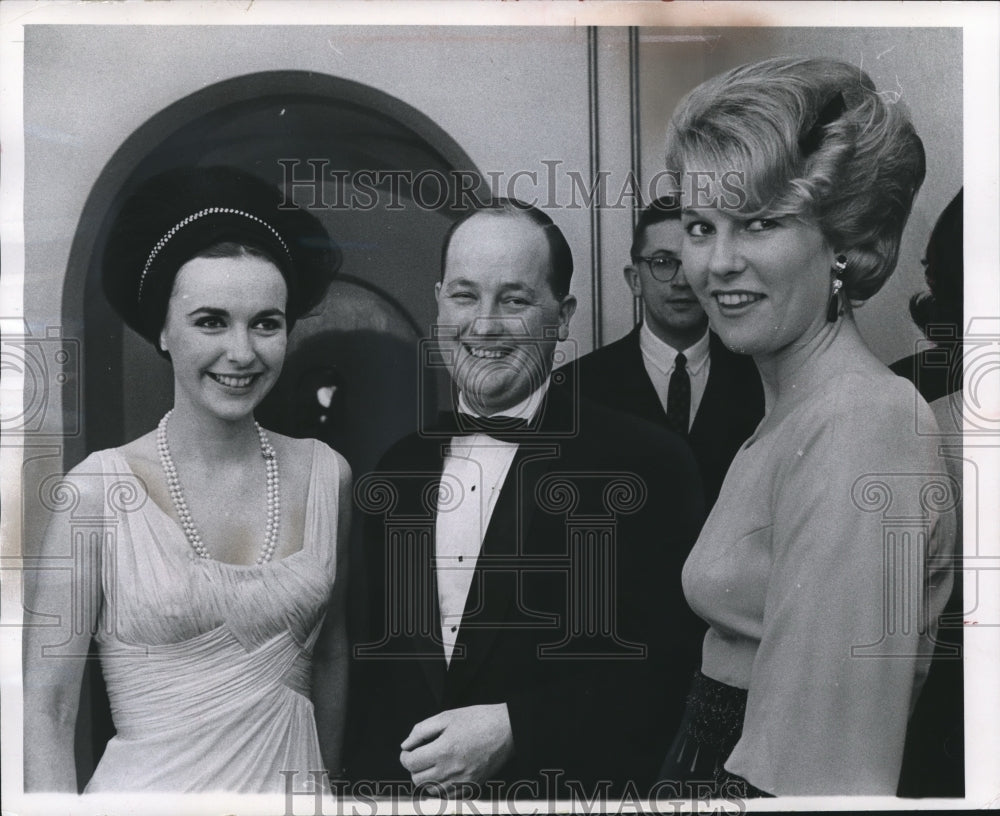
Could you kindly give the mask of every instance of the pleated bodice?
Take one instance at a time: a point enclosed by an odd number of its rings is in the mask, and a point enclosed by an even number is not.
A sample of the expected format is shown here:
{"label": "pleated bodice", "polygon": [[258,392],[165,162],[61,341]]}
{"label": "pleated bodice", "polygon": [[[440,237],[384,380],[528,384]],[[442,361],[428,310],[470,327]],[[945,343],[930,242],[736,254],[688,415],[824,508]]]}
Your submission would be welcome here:
{"label": "pleated bodice", "polygon": [[97,640],[117,734],[109,744],[86,792],[128,790],[190,792],[215,790],[250,793],[284,791],[286,770],[305,774],[322,768],[309,688],[311,656],[336,573],[338,459],[326,446],[314,443],[303,547],[285,558],[260,565],[235,565],[197,557],[176,522],[154,503],[117,449],[94,453],[92,465],[104,475],[106,495],[123,496],[107,511],[100,565],[104,597]]}

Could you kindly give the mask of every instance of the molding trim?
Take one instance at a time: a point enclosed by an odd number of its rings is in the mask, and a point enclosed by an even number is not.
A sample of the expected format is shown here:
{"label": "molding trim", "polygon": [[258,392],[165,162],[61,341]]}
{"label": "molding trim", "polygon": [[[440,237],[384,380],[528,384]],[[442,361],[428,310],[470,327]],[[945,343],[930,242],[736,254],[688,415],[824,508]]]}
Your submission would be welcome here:
{"label": "molding trim", "polygon": [[[629,43],[628,50],[630,91],[629,95],[631,151],[630,164],[633,179],[640,179],[641,143],[640,126],[639,39],[639,28],[632,25],[629,29]],[[638,325],[642,318],[642,307],[641,298],[633,297],[633,325]],[[632,228],[633,234],[638,220],[639,208],[633,208],[632,217]]]}
{"label": "molding trim", "polygon": [[[589,139],[589,165],[591,181],[596,182],[600,168],[599,153],[599,144],[598,77],[597,72],[598,50],[598,30],[596,26],[589,26],[587,34],[588,44]],[[601,304],[601,283],[600,274],[601,248],[599,207],[592,204],[590,214],[592,289],[592,315],[593,345],[595,349],[602,345]],[[594,202],[600,200],[599,195]]]}

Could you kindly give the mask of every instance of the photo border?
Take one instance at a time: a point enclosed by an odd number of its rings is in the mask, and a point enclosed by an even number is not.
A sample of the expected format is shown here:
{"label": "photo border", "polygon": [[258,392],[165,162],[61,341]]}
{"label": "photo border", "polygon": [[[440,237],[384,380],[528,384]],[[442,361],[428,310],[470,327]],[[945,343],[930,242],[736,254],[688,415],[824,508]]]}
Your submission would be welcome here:
{"label": "photo border", "polygon": [[[3,275],[0,279],[0,309],[5,337],[19,332],[17,318],[23,318],[24,220],[23,26],[30,25],[287,25],[289,20],[308,25],[441,25],[442,9],[447,8],[447,26],[618,26],[889,27],[957,26],[963,29],[964,158],[963,169],[969,216],[966,225],[966,321],[980,333],[1000,337],[1000,211],[997,146],[1000,123],[1000,5],[989,3],[929,3],[767,2],[763,3],[535,2],[294,2],[267,0],[233,2],[115,3],[28,2],[8,0],[0,5],[0,71],[2,75],[0,230]],[[979,583],[982,625],[966,627],[966,797],[961,800],[864,797],[792,797],[747,803],[747,810],[917,809],[1000,806],[1000,775],[994,766],[1000,745],[1000,593],[983,586],[997,588],[1000,528],[996,505],[987,497],[1000,495],[999,438],[991,433],[966,439],[966,484],[975,474],[980,486],[979,501],[966,503],[965,531],[978,531],[979,540],[965,549],[985,559]],[[5,813],[179,812],[177,797],[164,795],[66,796],[21,793],[20,631],[20,512],[2,513],[2,697],[3,788]],[[274,813],[277,798],[227,795],[183,796],[184,813]],[[1,503],[5,510],[18,507],[24,447],[9,437],[0,443]],[[4,404],[16,412],[25,384],[5,371],[1,385]],[[978,389],[986,412],[996,420],[1000,411],[1000,387],[991,381]],[[307,796],[295,799],[294,813],[314,813]],[[352,813],[350,804],[329,802],[323,813]],[[444,812],[475,813],[473,807],[453,802]],[[409,812],[436,813],[441,809],[430,805]],[[513,812],[533,812],[527,802]],[[358,813],[372,812],[366,804]]]}

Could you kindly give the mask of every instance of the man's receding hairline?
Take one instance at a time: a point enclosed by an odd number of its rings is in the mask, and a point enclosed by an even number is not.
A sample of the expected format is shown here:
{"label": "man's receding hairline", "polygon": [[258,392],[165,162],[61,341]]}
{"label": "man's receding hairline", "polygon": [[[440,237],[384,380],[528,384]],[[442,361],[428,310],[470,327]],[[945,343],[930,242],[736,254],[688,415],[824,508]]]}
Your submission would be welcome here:
{"label": "man's receding hairline", "polygon": [[535,228],[544,238],[546,225],[536,223],[527,212],[518,208],[487,207],[474,212],[465,219],[456,229],[452,239],[467,225],[475,222],[482,217],[503,218],[524,223]]}
{"label": "man's receding hairline", "polygon": [[550,290],[555,296],[560,297],[559,293],[555,291],[552,281],[555,276],[555,259],[553,250],[545,232],[547,225],[538,224],[525,212],[519,209],[499,208],[483,208],[473,213],[457,226],[451,236],[444,258],[440,275],[439,282],[444,283],[448,257],[452,252],[455,241],[465,227],[477,221],[478,216],[490,216],[494,218],[506,217],[510,220],[523,223],[532,228],[544,245],[547,261],[548,271],[545,278]]}

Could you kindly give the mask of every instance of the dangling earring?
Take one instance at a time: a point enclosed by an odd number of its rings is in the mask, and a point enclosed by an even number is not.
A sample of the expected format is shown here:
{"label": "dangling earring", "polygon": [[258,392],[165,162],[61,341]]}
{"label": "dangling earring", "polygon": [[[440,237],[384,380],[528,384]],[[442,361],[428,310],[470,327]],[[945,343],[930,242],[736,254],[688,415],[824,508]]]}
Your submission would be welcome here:
{"label": "dangling earring", "polygon": [[847,267],[847,258],[843,255],[838,255],[833,265],[834,277],[831,296],[829,301],[827,313],[827,321],[832,323],[836,321],[840,312],[839,293],[843,285],[843,275]]}

